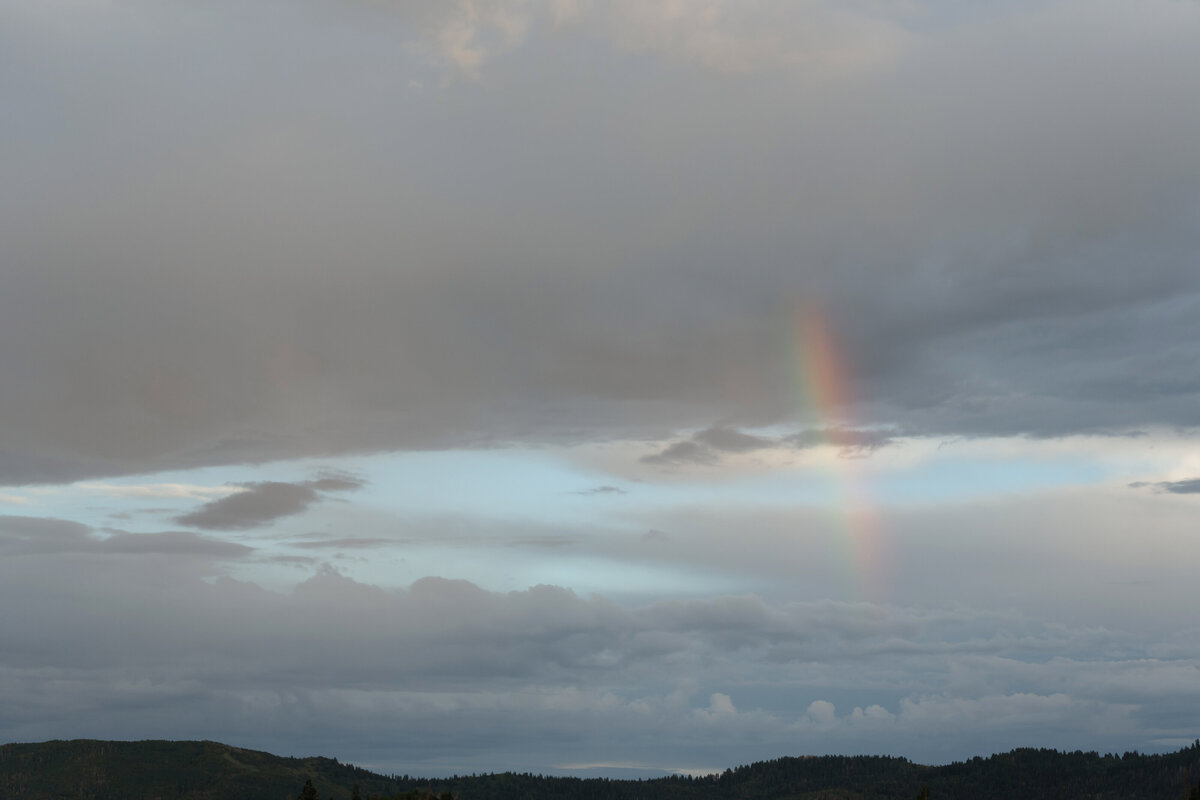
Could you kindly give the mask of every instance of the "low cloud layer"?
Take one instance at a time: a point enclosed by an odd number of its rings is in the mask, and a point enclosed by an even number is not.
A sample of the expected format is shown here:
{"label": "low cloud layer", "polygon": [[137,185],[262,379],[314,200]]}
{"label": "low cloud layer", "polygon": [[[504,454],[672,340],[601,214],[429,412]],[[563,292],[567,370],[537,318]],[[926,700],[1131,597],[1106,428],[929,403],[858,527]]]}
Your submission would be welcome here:
{"label": "low cloud layer", "polygon": [[101,533],[79,523],[57,519],[10,516],[0,516],[0,552],[9,557],[43,554],[60,555],[67,553],[106,555],[145,555],[184,556],[215,560],[226,560],[242,558],[252,553],[254,548],[238,543],[208,538],[191,532],[131,533],[111,528]]}
{"label": "low cloud layer", "polygon": [[[1199,655],[1193,640],[1151,641],[1129,631],[1065,627],[1006,612],[833,603],[774,603],[749,595],[621,606],[549,585],[511,593],[492,593],[464,581],[428,578],[393,592],[324,571],[282,595],[225,578],[211,584],[173,569],[171,592],[131,578],[150,551],[125,550],[125,560],[88,572],[82,554],[63,550],[53,572],[26,557],[3,560],[0,600],[35,603],[32,615],[6,615],[0,627],[7,657],[0,671],[0,698],[7,709],[0,733],[7,740],[47,739],[69,728],[74,735],[212,737],[293,752],[324,752],[348,760],[427,774],[518,765],[534,750],[543,764],[593,758],[656,765],[720,766],[775,754],[887,749],[931,762],[1020,745],[1115,748],[1169,741],[1191,729],[1155,722],[1159,705],[1200,712]],[[81,626],[79,609],[59,595],[66,581],[94,608],[128,608],[120,618],[95,613]]]}

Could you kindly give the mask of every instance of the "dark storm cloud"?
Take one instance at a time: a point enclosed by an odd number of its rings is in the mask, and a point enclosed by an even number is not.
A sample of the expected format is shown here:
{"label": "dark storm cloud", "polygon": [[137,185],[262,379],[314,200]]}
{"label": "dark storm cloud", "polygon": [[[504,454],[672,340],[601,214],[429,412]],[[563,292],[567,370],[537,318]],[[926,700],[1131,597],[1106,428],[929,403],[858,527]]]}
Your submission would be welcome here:
{"label": "dark storm cloud", "polygon": [[269,524],[278,519],[300,513],[323,498],[323,492],[353,491],[365,485],[363,481],[351,475],[326,475],[310,481],[295,483],[269,481],[238,484],[243,490],[204,504],[197,510],[175,518],[179,523],[195,527],[218,530],[230,530],[247,529]]}

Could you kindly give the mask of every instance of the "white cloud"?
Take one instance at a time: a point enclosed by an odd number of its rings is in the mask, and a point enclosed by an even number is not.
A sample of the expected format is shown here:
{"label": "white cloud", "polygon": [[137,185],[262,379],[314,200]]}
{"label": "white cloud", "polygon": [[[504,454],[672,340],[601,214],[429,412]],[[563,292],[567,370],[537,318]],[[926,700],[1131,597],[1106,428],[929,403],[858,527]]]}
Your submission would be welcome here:
{"label": "white cloud", "polygon": [[827,725],[833,723],[836,719],[836,710],[834,704],[825,700],[818,700],[812,702],[806,710],[807,716],[819,725]]}
{"label": "white cloud", "polygon": [[709,717],[731,716],[737,714],[737,710],[732,701],[729,695],[721,693],[713,693],[710,698],[710,702],[706,712]]}

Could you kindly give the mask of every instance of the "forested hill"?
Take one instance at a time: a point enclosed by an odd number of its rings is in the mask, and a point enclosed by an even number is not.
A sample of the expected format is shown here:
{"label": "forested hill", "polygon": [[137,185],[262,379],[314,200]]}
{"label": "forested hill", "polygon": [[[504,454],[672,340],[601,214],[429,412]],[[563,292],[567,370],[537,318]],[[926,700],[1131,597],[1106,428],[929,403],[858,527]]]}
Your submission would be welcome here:
{"label": "forested hill", "polygon": [[301,796],[305,782],[310,780],[320,799],[348,800],[357,786],[361,798],[414,798],[452,793],[462,800],[847,800],[915,800],[919,795],[935,800],[1109,800],[1173,800],[1200,796],[1200,741],[1176,753],[1162,755],[1074,753],[1027,749],[936,767],[918,765],[901,758],[865,756],[793,757],[741,766],[707,778],[670,777],[643,781],[541,777],[506,773],[432,780],[380,775],[326,758],[285,758],[211,742],[113,742],[82,740],[0,746],[0,800],[284,800]]}

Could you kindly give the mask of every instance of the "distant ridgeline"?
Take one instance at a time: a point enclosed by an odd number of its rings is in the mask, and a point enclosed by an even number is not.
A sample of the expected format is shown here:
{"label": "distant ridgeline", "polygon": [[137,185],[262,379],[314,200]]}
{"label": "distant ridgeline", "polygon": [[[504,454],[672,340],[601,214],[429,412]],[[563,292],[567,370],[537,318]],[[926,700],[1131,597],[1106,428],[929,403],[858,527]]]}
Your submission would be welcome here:
{"label": "distant ridgeline", "polygon": [[1163,755],[1075,753],[1030,748],[938,767],[921,766],[902,758],[867,756],[828,756],[787,758],[741,766],[703,779],[677,776],[642,781],[551,777],[509,773],[435,779],[380,775],[328,758],[286,758],[211,742],[114,742],[83,740],[0,746],[0,800],[329,800],[429,800],[688,800],[1048,800],[1200,800],[1200,740],[1178,752]]}

